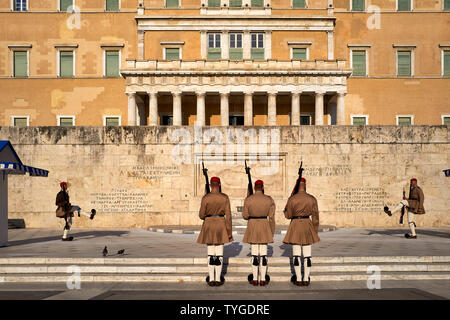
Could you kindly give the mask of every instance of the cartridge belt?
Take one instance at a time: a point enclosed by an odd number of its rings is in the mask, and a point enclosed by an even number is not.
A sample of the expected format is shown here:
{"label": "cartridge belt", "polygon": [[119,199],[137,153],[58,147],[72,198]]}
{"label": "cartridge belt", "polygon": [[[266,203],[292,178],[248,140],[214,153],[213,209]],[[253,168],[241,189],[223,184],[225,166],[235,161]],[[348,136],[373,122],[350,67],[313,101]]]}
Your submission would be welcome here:
{"label": "cartridge belt", "polygon": [[221,214],[223,215],[208,215],[205,217],[223,217],[226,215]]}
{"label": "cartridge belt", "polygon": [[296,216],[291,218],[292,220],[295,219],[309,219],[309,216]]}
{"label": "cartridge belt", "polygon": [[259,217],[251,217],[247,218],[250,220],[251,219],[265,219],[268,217],[266,216],[263,216]]}

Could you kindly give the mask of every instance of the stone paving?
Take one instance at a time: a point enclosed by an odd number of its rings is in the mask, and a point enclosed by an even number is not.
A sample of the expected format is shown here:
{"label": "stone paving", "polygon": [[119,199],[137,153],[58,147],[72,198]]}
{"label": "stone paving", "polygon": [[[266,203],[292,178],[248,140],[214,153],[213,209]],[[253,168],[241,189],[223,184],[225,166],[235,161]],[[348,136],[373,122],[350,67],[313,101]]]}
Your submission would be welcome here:
{"label": "stone paving", "polygon": [[[102,250],[106,245],[111,257],[121,249],[125,249],[125,257],[135,258],[152,257],[205,257],[206,246],[196,243],[198,235],[192,234],[159,233],[141,229],[116,229],[112,230],[104,229],[99,230],[74,228],[71,233],[75,238],[72,242],[61,242],[62,230],[52,229],[15,229],[9,230],[9,246],[0,248],[0,257],[102,257]],[[404,238],[405,229],[350,228],[327,232],[319,232],[321,241],[313,246],[313,256],[445,256],[450,255],[450,228],[434,228],[418,229],[418,240],[409,240]],[[249,245],[242,242],[243,235],[236,234],[232,242],[224,246],[224,257],[249,257]],[[286,257],[292,254],[291,246],[281,243],[285,235],[275,234],[274,243],[269,245],[268,254],[272,257]]]}

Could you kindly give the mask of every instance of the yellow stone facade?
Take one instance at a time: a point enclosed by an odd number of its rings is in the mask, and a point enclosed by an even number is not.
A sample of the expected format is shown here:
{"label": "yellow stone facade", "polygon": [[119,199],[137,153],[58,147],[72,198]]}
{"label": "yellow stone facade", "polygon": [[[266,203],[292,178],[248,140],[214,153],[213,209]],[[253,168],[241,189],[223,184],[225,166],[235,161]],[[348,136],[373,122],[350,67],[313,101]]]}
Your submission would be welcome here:
{"label": "yellow stone facade", "polygon": [[[58,0],[27,0],[27,12],[14,12],[12,0],[0,0],[0,126],[11,126],[15,116],[26,116],[30,126],[57,126],[59,116],[72,116],[76,126],[103,126],[105,116],[118,116],[122,125],[162,125],[164,115],[175,125],[194,125],[195,121],[206,126],[228,126],[230,116],[243,117],[245,125],[272,126],[300,125],[300,115],[309,119],[312,125],[352,124],[352,116],[364,116],[369,125],[395,125],[399,115],[411,116],[413,125],[441,125],[450,114],[450,79],[444,75],[444,52],[450,50],[450,11],[445,11],[444,0],[412,1],[412,11],[398,13],[396,0],[365,0],[365,12],[352,11],[352,0],[306,0],[306,8],[292,8],[292,0],[264,0],[264,8],[251,8],[251,0],[243,0],[242,8],[229,8],[229,0],[221,0],[221,8],[208,8],[208,0],[179,0],[179,8],[166,8],[166,0],[120,0],[119,12],[105,12],[105,0],[74,0],[74,12],[60,12]],[[74,78],[58,77],[58,52],[63,49],[74,51]],[[120,77],[105,78],[105,51],[109,49],[120,50]],[[399,50],[410,50],[412,77],[397,76],[397,54]],[[27,77],[14,77],[13,51],[28,51]],[[351,50],[366,51],[366,76],[353,76]],[[229,36],[234,32],[242,34],[243,58],[238,61],[230,60]],[[207,59],[209,33],[221,34],[221,59]],[[251,59],[251,38],[254,33],[264,34],[264,60]],[[180,60],[165,60],[165,48],[180,48]],[[306,48],[306,60],[292,59],[292,48]]]}

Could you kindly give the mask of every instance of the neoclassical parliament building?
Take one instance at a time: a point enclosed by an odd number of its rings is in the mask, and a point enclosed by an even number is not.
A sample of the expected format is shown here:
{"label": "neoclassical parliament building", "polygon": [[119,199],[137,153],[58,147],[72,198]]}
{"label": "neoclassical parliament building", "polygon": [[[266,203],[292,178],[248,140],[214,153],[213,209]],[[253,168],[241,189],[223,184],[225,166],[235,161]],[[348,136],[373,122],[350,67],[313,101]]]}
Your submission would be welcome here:
{"label": "neoclassical parliament building", "polygon": [[118,125],[141,126],[196,126],[371,125],[450,125],[450,0],[0,0],[0,126],[107,126]]}

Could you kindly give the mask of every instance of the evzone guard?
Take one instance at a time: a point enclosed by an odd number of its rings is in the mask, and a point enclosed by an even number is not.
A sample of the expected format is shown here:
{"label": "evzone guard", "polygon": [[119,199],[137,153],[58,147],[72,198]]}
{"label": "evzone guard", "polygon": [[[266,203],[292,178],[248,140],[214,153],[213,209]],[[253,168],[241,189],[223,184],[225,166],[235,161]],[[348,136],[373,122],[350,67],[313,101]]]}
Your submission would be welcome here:
{"label": "evzone guard", "polygon": [[407,239],[417,239],[415,219],[415,214],[425,214],[425,210],[423,205],[424,201],[424,194],[421,188],[417,184],[417,179],[413,177],[410,181],[410,191],[408,199],[403,194],[403,200],[399,202],[395,208],[391,212],[387,206],[384,207],[384,212],[389,216],[390,216],[400,210],[402,210],[402,215],[400,219],[400,223],[403,223],[403,216],[405,209],[407,212],[407,217],[408,223],[411,233],[404,234]]}
{"label": "evzone guard", "polygon": [[224,244],[233,241],[232,232],[232,223],[230,201],[228,196],[221,192],[221,183],[219,177],[212,177],[210,183],[205,185],[207,190],[211,187],[210,192],[205,194],[202,199],[199,214],[199,218],[204,220],[197,242],[198,243],[207,245],[208,265],[208,274],[206,281],[209,286],[220,286],[224,284],[225,278],[221,275],[223,264],[223,254]]}
{"label": "evzone guard", "polygon": [[247,197],[244,202],[244,206],[242,215],[245,220],[248,220],[246,231],[243,240],[244,243],[249,243],[251,247],[251,255],[252,273],[248,278],[249,283],[255,286],[259,285],[264,286],[268,284],[270,280],[267,270],[268,266],[267,253],[267,243],[273,243],[273,239],[275,230],[275,203],[272,197],[264,194],[264,184],[262,180],[257,180],[254,187],[255,193]]}
{"label": "evzone guard", "polygon": [[[310,283],[310,277],[312,249],[312,245],[320,240],[318,235],[319,221],[319,214],[317,201],[315,197],[306,192],[306,180],[301,178],[301,167],[300,169],[300,180],[298,184],[298,193],[294,192],[288,200],[284,213],[286,218],[291,220],[290,224],[284,239],[283,243],[292,245],[295,275],[292,275],[291,282],[298,286],[308,286]],[[304,273],[301,275],[301,266],[303,266]]]}
{"label": "evzone guard", "polygon": [[57,194],[55,203],[57,207],[56,212],[56,217],[65,219],[64,233],[63,234],[62,241],[72,241],[74,236],[68,236],[72,223],[72,219],[74,216],[74,212],[78,212],[78,217],[80,214],[89,217],[92,221],[96,213],[96,209],[92,209],[90,214],[86,213],[78,206],[72,206],[70,202],[69,195],[67,191],[68,187],[66,182],[60,182],[61,191]]}

